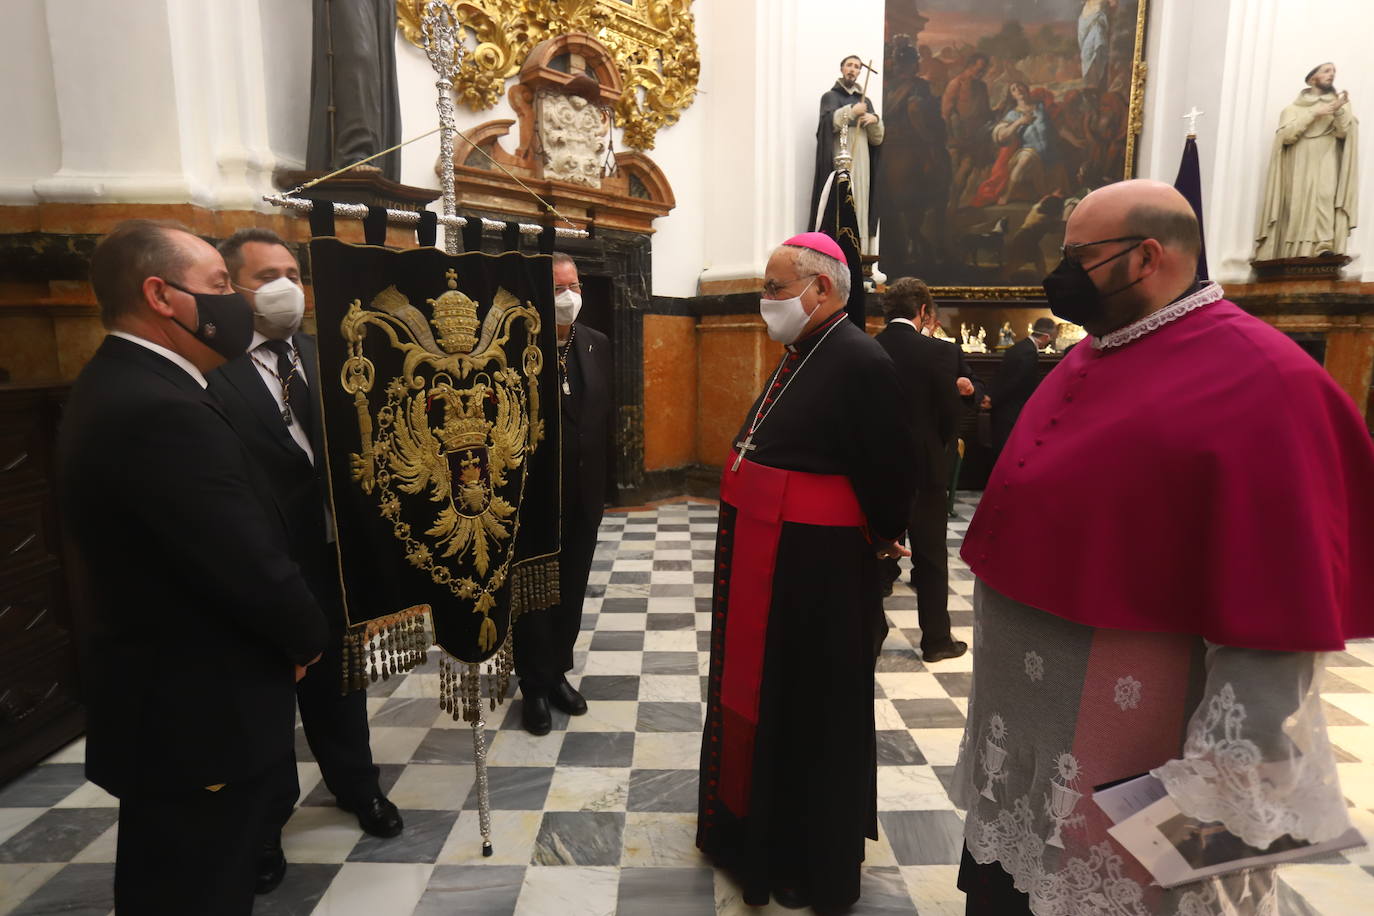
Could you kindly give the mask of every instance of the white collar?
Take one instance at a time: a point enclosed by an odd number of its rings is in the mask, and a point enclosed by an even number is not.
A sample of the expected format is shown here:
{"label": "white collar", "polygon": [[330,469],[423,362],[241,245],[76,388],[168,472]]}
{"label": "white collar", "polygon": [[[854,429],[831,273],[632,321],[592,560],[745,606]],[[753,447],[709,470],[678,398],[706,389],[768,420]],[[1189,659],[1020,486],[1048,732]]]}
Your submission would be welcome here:
{"label": "white collar", "polygon": [[888,321],[888,325],[900,323],[905,324],[913,328],[919,335],[920,329],[912,320],[905,318],[893,318]]}
{"label": "white collar", "polygon": [[[259,331],[255,329],[249,346],[246,352],[253,353],[267,343],[271,342],[272,338],[267,337]],[[294,353],[297,349],[291,337],[284,339],[288,347],[288,353]]]}
{"label": "white collar", "polygon": [[208,387],[207,381],[202,373],[188,360],[183,356],[163,346],[149,340],[127,332],[118,330],[111,330],[108,335],[123,339],[143,347],[165,358],[187,372],[203,390]]}
{"label": "white collar", "polygon": [[1094,349],[1105,350],[1117,348],[1147,335],[1167,325],[1204,306],[1209,305],[1223,298],[1224,292],[1220,284],[1214,281],[1208,281],[1200,289],[1133,323],[1092,340]]}

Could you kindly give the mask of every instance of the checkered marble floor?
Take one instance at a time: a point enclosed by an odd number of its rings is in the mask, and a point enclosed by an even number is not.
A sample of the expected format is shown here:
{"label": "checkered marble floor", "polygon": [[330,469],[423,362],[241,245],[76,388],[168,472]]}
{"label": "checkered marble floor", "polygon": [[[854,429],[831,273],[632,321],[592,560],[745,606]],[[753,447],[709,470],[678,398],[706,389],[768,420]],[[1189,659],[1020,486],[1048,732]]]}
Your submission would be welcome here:
{"label": "checkered marble floor", "polygon": [[[537,739],[521,731],[518,699],[492,713],[488,728],[494,857],[481,857],[469,727],[439,713],[435,665],[374,686],[369,698],[374,752],[386,792],[405,814],[406,832],[386,842],[363,835],[352,817],[334,808],[302,737],[297,740],[303,798],[283,837],[290,868],[282,887],[257,902],[259,916],[346,916],[472,914],[671,916],[750,913],[730,879],[711,868],[694,847],[697,760],[707,655],[715,506],[699,502],[673,502],[654,509],[608,514],[603,524],[572,678],[591,703],[589,715],[570,719],[555,711],[554,733]],[[858,914],[962,914],[963,898],[955,887],[962,818],[946,795],[967,705],[972,656],[924,667],[919,658],[915,598],[902,581],[886,605],[893,628],[878,667],[875,701],[878,725],[880,840],[869,843]],[[110,913],[117,801],[83,779],[80,740],[0,790],[0,916],[59,913],[104,916]],[[1374,837],[1374,643],[1364,642],[1335,657],[1327,679],[1327,710],[1345,791],[1360,829]],[[1284,914],[1366,914],[1374,894],[1374,853],[1358,849],[1326,864],[1291,866],[1282,871]],[[957,557],[951,563],[951,612],[957,638],[972,641],[971,575]],[[977,500],[968,493],[948,528],[953,558]]]}

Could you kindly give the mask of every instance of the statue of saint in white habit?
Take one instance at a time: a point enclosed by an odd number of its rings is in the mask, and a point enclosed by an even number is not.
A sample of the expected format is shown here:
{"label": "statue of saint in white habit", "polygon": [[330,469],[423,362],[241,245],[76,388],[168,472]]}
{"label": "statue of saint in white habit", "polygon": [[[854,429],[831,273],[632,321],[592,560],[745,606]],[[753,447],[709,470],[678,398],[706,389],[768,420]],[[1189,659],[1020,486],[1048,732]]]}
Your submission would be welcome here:
{"label": "statue of saint in white habit", "polygon": [[1255,261],[1345,254],[1350,232],[1357,222],[1358,186],[1358,122],[1351,110],[1348,93],[1334,89],[1335,65],[1327,62],[1313,69],[1306,77],[1307,87],[1281,114],[1265,186],[1265,195],[1256,230]]}

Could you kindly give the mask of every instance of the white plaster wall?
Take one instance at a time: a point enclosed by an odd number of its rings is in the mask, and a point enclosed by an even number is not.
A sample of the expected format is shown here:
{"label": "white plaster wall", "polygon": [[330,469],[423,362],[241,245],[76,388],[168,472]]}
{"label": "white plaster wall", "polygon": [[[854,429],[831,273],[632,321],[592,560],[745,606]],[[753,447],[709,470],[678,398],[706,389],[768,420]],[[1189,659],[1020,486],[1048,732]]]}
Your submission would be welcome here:
{"label": "white plaster wall", "polygon": [[[1195,107],[1205,114],[1196,122],[1203,193],[1215,186],[1217,140],[1222,119],[1222,80],[1229,41],[1228,16],[1232,0],[1209,0],[1203,4],[1192,0],[1151,0],[1146,52],[1148,68],[1144,122],[1137,163],[1137,176],[1173,183],[1175,179],[1188,129],[1184,114]],[[1203,200],[1205,223],[1207,219],[1208,200]]]}
{"label": "white plaster wall", "polygon": [[312,25],[312,10],[310,0],[257,0],[261,40],[262,77],[265,90],[265,114],[268,149],[283,168],[304,168],[309,120]]}
{"label": "white plaster wall", "polygon": [[182,172],[189,185],[190,201],[208,207],[251,208],[256,203],[243,131],[242,109],[260,110],[263,104],[259,58],[257,72],[236,66],[246,58],[251,60],[259,49],[255,43],[246,47],[235,15],[244,0],[225,0],[207,7],[191,0],[171,0],[167,3],[175,107],[173,114],[182,156]]}
{"label": "white plaster wall", "polygon": [[[15,155],[4,155],[0,180],[8,201],[193,203],[212,208],[266,208],[260,197],[271,190],[271,173],[281,160],[295,165],[304,146],[304,124],[292,133],[288,111],[304,112],[308,104],[309,10],[303,0],[265,4],[265,0],[127,0],[18,0],[5,8],[0,42],[24,42],[21,48],[7,48],[7,66],[23,65],[25,93],[9,93],[1,104],[26,129],[8,133],[6,143],[25,144]],[[286,156],[272,152],[272,119]],[[264,52],[264,31],[272,29],[271,67]],[[274,118],[268,118],[270,74]],[[305,55],[306,61],[287,59],[290,54]]]}
{"label": "white plaster wall", "polygon": [[61,144],[44,0],[8,0],[0,29],[0,70],[7,88],[0,96],[0,122],[5,128],[0,134],[0,204],[28,204],[34,202],[33,183],[35,177],[54,173],[61,164]]}
{"label": "white plaster wall", "polygon": [[[706,237],[712,199],[713,183],[706,167],[707,149],[710,139],[708,114],[715,105],[732,103],[727,87],[721,87],[721,92],[699,92],[692,106],[682,113],[678,123],[657,133],[655,149],[646,152],[666,174],[675,196],[677,206],[668,215],[655,220],[652,242],[653,295],[688,297],[696,295],[699,276],[706,259]],[[721,18],[716,5],[699,0],[692,5],[702,60],[699,89],[715,84],[720,61],[705,53],[705,47],[722,28],[729,28],[731,17]]]}
{"label": "white plaster wall", "polygon": [[89,202],[135,201],[152,202],[181,202],[189,199],[190,183],[184,174],[180,137],[195,126],[178,123],[168,4],[151,0],[114,4],[98,0],[47,0],[46,12],[61,138],[61,167],[54,175],[37,180],[35,189],[41,199]]}
{"label": "white plaster wall", "polygon": [[[702,105],[705,124],[704,174],[709,190],[701,219],[705,242],[701,279],[731,279],[753,275],[762,244],[758,236],[761,222],[768,214],[759,195],[773,183],[764,178],[771,159],[769,141],[774,140],[771,119],[777,109],[768,93],[778,46],[791,48],[786,17],[777,17],[770,32],[765,29],[767,12],[728,0],[704,0],[696,5],[710,7],[713,29],[698,34],[703,63],[702,94],[696,104]],[[778,0],[760,0],[758,6],[775,7]]]}

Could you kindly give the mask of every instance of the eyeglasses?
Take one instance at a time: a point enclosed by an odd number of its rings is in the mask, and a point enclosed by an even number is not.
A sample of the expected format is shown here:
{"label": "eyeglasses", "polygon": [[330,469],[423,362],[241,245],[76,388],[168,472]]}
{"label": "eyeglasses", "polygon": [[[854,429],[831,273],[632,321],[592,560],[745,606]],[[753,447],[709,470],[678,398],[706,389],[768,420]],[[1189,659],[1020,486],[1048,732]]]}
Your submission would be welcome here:
{"label": "eyeglasses", "polygon": [[582,290],[582,286],[580,282],[576,283],[563,285],[555,285],[554,288],[555,296],[564,293],[562,292],[570,291],[578,293],[580,295]]}
{"label": "eyeglasses", "polygon": [[771,280],[764,283],[762,290],[766,298],[773,299],[777,299],[782,298],[780,294],[789,286],[801,280],[813,278],[820,275],[817,274],[808,274],[799,276],[791,280],[780,283]]}
{"label": "eyeglasses", "polygon": [[[1140,236],[1126,236],[1073,244],[1066,244],[1061,247],[1061,255],[1066,262],[1081,266],[1081,261],[1079,257],[1079,252],[1089,247],[1111,243],[1126,242],[1134,242],[1137,243],[1116,256],[1116,258],[1137,246],[1150,237]],[[1100,266],[1104,261],[1093,266]]]}

